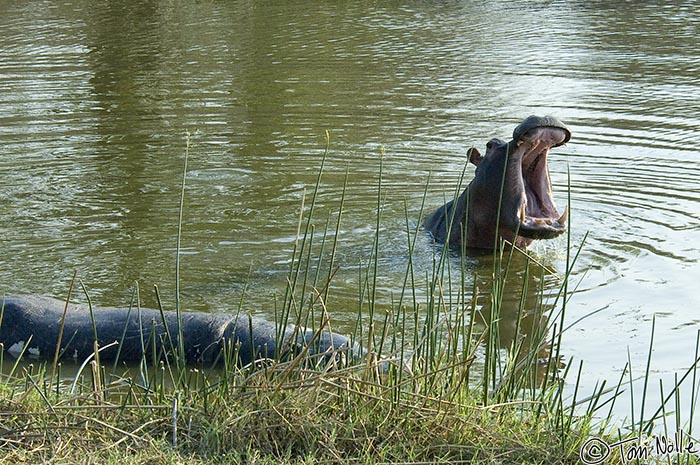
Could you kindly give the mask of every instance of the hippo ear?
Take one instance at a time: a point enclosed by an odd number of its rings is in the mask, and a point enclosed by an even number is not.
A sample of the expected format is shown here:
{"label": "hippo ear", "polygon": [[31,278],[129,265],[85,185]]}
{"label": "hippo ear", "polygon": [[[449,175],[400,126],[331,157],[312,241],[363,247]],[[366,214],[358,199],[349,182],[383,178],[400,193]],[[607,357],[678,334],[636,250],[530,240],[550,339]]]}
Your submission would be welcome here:
{"label": "hippo ear", "polygon": [[479,166],[480,162],[482,161],[483,157],[480,153],[477,148],[473,147],[472,147],[468,150],[467,154],[469,158],[469,161],[476,166]]}

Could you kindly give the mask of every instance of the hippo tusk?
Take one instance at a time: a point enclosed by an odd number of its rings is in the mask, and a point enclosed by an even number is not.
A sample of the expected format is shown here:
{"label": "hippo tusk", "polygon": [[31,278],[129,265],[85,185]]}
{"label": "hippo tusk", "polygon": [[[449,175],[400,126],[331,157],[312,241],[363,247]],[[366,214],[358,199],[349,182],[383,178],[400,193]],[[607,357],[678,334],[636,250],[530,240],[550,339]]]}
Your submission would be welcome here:
{"label": "hippo tusk", "polygon": [[568,205],[567,205],[562,215],[559,217],[558,222],[563,225],[565,224],[568,218],[569,213],[569,209]]}

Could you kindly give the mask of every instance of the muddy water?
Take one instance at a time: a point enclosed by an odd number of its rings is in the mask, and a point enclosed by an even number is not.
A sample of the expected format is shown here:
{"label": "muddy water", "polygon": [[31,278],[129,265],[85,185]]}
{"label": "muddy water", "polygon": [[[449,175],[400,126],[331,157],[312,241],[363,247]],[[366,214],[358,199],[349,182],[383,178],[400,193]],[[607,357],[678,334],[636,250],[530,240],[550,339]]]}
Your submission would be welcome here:
{"label": "muddy water", "polygon": [[[167,306],[174,300],[175,252],[180,188],[187,142],[189,150],[181,255],[181,295],[186,306],[203,312],[236,309],[243,298],[246,311],[274,317],[297,238],[299,210],[308,212],[329,131],[330,146],[316,200],[314,222],[318,245],[323,232],[338,239],[329,309],[339,329],[352,327],[381,209],[376,302],[385,311],[401,296],[406,270],[409,230],[413,238],[423,206],[432,210],[453,194],[465,165],[467,148],[496,136],[506,138],[521,119],[530,114],[555,114],[573,128],[572,142],[550,154],[550,167],[557,203],[564,206],[571,186],[571,242],[575,251],[585,241],[573,270],[567,314],[569,324],[589,314],[566,333],[562,355],[584,361],[584,389],[604,378],[615,382],[629,359],[639,375],[645,363],[652,320],[656,314],[653,371],[669,388],[674,375],[692,364],[700,305],[700,44],[700,20],[691,2],[636,4],[634,8],[609,8],[610,2],[509,2],[402,5],[391,3],[235,2],[0,2],[0,217],[0,290],[4,293],[34,292],[64,297],[74,269],[96,303],[126,305],[137,281],[145,304],[154,305],[153,286],[157,284]],[[535,245],[532,253],[549,268],[543,286],[547,295],[556,294],[567,261],[565,238]],[[434,251],[428,237],[418,231],[414,259],[417,277],[431,269]],[[479,256],[468,261],[469,274],[487,280],[492,264]],[[517,302],[522,285],[515,282],[508,297]],[[343,199],[341,227],[334,225]]]}

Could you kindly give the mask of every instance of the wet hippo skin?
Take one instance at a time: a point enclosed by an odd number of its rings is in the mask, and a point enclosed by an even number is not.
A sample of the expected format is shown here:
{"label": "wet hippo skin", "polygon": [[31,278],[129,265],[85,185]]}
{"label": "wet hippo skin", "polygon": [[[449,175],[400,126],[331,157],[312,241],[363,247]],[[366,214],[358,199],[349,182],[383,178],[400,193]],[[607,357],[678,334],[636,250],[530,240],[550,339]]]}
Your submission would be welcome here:
{"label": "wet hippo skin", "polygon": [[487,142],[485,156],[475,148],[468,149],[469,161],[477,166],[474,178],[457,199],[449,202],[436,210],[425,219],[424,226],[437,242],[447,242],[452,246],[480,249],[492,249],[499,246],[499,238],[519,247],[526,247],[535,239],[551,239],[565,232],[568,209],[560,214],[552,197],[551,185],[547,164],[547,156],[550,149],[565,144],[571,138],[571,132],[562,122],[551,116],[529,116],[514,129],[512,140],[508,142],[495,138]]}
{"label": "wet hippo skin", "polygon": [[[238,364],[246,365],[257,359],[293,356],[303,352],[307,355],[326,359],[356,349],[347,337],[327,331],[314,332],[290,325],[282,326],[264,319],[243,314],[237,315],[223,313],[181,312],[179,319],[182,324],[182,347],[187,362],[212,363],[222,358],[224,348],[236,355]],[[177,312],[150,309],[93,307],[94,325],[88,306],[69,304],[61,341],[62,358],[73,358],[80,361],[93,355],[96,331],[101,360],[113,360],[118,356],[121,361],[139,361],[143,357],[160,359],[170,355],[180,347]],[[0,301],[3,309],[0,321],[0,341],[6,352],[15,357],[22,355],[41,358],[54,358],[65,302],[44,296],[7,296]]]}

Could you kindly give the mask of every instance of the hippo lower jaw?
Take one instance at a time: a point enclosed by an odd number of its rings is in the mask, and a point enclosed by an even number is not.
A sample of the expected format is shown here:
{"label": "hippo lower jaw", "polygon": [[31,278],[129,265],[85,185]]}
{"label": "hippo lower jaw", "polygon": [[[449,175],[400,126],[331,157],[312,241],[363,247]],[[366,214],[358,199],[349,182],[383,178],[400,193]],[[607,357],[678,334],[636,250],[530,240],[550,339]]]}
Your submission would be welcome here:
{"label": "hippo lower jaw", "polygon": [[531,239],[549,239],[554,238],[566,231],[566,221],[568,217],[568,205],[564,212],[559,218],[555,219],[551,217],[533,217],[524,213],[525,208],[521,209],[520,225],[517,231],[517,235]]}

